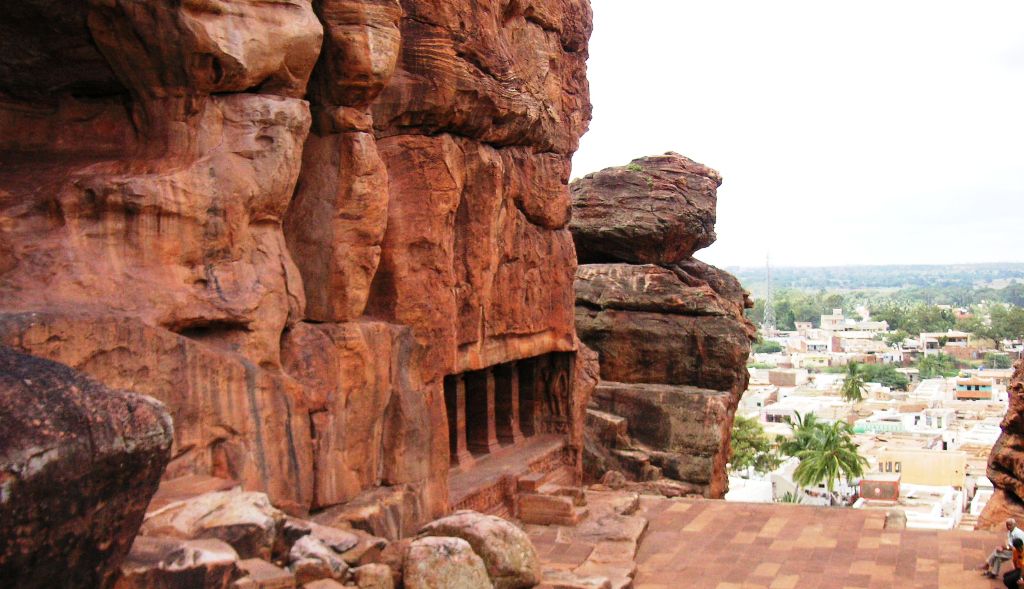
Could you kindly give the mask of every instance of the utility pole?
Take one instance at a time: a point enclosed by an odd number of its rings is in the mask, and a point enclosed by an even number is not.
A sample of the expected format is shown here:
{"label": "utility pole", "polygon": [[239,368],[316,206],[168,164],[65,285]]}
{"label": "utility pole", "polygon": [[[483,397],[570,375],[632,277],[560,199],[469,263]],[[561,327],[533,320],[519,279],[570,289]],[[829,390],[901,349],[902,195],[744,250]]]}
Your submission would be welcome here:
{"label": "utility pole", "polygon": [[771,278],[770,259],[770,254],[766,254],[766,290],[765,301],[761,328],[764,336],[769,337],[776,335],[777,328],[777,324],[774,307],[774,302]]}

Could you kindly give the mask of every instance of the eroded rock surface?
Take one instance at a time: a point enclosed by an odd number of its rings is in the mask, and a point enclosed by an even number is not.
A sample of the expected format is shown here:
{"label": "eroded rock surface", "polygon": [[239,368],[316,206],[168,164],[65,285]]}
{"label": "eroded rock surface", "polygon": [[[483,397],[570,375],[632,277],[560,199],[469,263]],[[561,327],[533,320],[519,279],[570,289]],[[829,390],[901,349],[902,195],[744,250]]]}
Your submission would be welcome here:
{"label": "eroded rock surface", "polygon": [[[129,389],[161,400],[174,420],[174,443],[165,477],[211,477],[238,482],[245,491],[265,492],[273,506],[291,515],[318,515],[394,538],[408,534],[448,510],[449,444],[443,380],[451,375],[576,349],[573,287],[576,259],[570,230],[569,161],[591,117],[585,66],[592,17],[588,0],[457,0],[225,0],[157,4],[126,0],[69,3],[24,0],[0,15],[0,343],[68,365],[113,388]],[[570,378],[557,384],[561,408],[556,430],[570,447],[557,465],[581,469],[583,405]],[[577,369],[583,396],[594,382]]]}
{"label": "eroded rock surface", "polygon": [[28,588],[66,586],[97,587],[109,586],[137,531],[169,457],[171,446],[171,419],[161,404],[145,396],[111,389],[63,365],[18,353],[0,344],[0,548],[0,576],[4,585]]}
{"label": "eroded rock surface", "polygon": [[1003,522],[1010,517],[1024,521],[1024,455],[1019,451],[1024,443],[1024,362],[1016,362],[1012,383],[1008,386],[1009,404],[1007,412],[1001,423],[1002,432],[991,451],[988,462],[987,475],[996,489],[979,518],[978,529],[1002,529]]}
{"label": "eroded rock surface", "polygon": [[468,541],[454,537],[425,537],[413,541],[410,545],[404,562],[403,577],[404,585],[409,589],[440,589],[446,587],[456,587],[468,589],[491,589],[493,586],[489,579],[483,560],[472,549]]}
{"label": "eroded rock surface", "polygon": [[595,428],[587,438],[588,476],[599,478],[608,469],[623,470],[639,480],[653,482],[663,475],[711,497],[721,497],[726,492],[730,434],[734,412],[749,379],[745,365],[756,330],[743,313],[753,302],[733,276],[691,257],[694,251],[714,242],[715,190],[722,180],[716,172],[672,152],[663,156],[641,158],[626,166],[589,175],[573,184],[574,210],[572,229],[581,260],[610,261],[579,265],[576,277],[576,325],[581,341],[598,353],[601,381],[593,397],[595,408],[626,419],[627,435],[608,435],[603,420],[591,420]]}
{"label": "eroded rock surface", "polygon": [[572,230],[580,262],[585,264],[607,262],[670,264],[692,256],[694,252],[715,242],[716,191],[722,180],[718,172],[673,152],[662,155],[638,158],[626,166],[615,167],[592,173],[574,182],[572,186],[573,206]]}
{"label": "eroded rock surface", "polygon": [[483,559],[488,574],[496,589],[517,589],[531,587],[540,582],[540,563],[534,546],[525,532],[504,519],[471,511],[459,511],[451,515],[429,523],[421,530],[421,534],[427,536],[450,536],[464,539],[469,543],[475,553]]}

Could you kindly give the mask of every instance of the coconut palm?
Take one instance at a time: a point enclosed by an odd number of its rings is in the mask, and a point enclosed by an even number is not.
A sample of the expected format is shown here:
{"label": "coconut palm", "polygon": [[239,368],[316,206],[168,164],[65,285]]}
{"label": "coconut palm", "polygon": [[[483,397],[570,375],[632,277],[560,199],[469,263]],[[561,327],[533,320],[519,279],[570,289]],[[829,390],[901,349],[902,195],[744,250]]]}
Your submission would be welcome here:
{"label": "coconut palm", "polygon": [[778,444],[780,452],[785,455],[795,457],[801,451],[810,447],[818,429],[822,422],[818,421],[816,415],[812,412],[802,415],[798,412],[795,412],[795,419],[786,419],[793,431],[793,436],[787,439],[780,440]]}
{"label": "coconut palm", "polygon": [[835,483],[841,476],[850,479],[862,476],[867,465],[867,460],[860,456],[852,437],[854,429],[847,423],[839,421],[831,424],[818,423],[815,431],[805,448],[797,452],[796,456],[800,461],[793,474],[794,482],[802,487],[812,487],[824,482],[831,495],[835,487]]}
{"label": "coconut palm", "polygon": [[843,398],[851,403],[861,401],[867,391],[867,386],[858,362],[850,362],[847,366],[845,378],[840,393]]}

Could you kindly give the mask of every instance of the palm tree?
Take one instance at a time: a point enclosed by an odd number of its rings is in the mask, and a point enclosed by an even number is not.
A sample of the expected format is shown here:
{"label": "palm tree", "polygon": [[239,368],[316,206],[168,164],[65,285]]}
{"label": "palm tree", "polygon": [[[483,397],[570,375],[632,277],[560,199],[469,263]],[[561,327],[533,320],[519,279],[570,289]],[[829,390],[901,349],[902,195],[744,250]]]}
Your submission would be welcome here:
{"label": "palm tree", "polygon": [[862,400],[867,390],[867,386],[863,374],[860,370],[860,365],[856,362],[850,362],[847,366],[845,379],[840,392],[843,399],[852,403]]}
{"label": "palm tree", "polygon": [[796,457],[800,451],[807,449],[811,445],[814,438],[819,427],[823,423],[818,421],[816,416],[812,411],[802,416],[799,412],[795,412],[795,419],[791,419],[787,418],[787,422],[793,430],[793,434],[791,438],[780,440],[778,444],[780,452],[788,456]]}
{"label": "palm tree", "polygon": [[859,455],[857,447],[852,438],[853,428],[847,423],[838,421],[831,424],[818,423],[815,433],[811,438],[807,446],[795,455],[801,461],[793,473],[794,482],[803,487],[813,487],[824,481],[830,494],[834,491],[835,483],[841,476],[850,479],[862,476],[868,461]]}

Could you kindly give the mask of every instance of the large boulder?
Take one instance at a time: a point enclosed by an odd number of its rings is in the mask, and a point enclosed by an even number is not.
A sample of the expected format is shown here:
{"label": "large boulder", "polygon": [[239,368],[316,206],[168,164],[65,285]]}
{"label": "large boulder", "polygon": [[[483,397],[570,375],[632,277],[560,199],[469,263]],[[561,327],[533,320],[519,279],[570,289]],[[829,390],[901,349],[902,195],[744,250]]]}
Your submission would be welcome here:
{"label": "large boulder", "polygon": [[335,550],[313,535],[306,535],[299,539],[291,548],[289,554],[290,568],[294,574],[297,583],[301,584],[322,579],[332,579],[339,580],[343,579],[348,570],[348,565]]}
{"label": "large boulder", "polygon": [[128,556],[122,564],[114,589],[227,589],[240,575],[238,554],[223,541],[213,539],[193,540],[139,536],[135,541]]}
{"label": "large boulder", "polygon": [[423,537],[410,544],[404,563],[403,578],[406,589],[493,589],[484,562],[473,550],[468,541],[455,537]]}
{"label": "large boulder", "polygon": [[570,226],[580,263],[618,262],[670,264],[684,259],[715,241],[716,191],[722,180],[717,172],[676,153],[670,152],[663,155],[638,158],[626,166],[608,168],[588,175],[571,183],[573,214]]}
{"label": "large boulder", "polygon": [[13,587],[106,587],[131,545],[170,456],[173,424],[160,402],[137,394],[110,389],[61,364],[22,354],[0,345],[0,565],[0,580]]}
{"label": "large boulder", "polygon": [[540,562],[536,551],[527,534],[515,525],[501,518],[465,510],[429,523],[420,531],[423,536],[450,536],[464,539],[483,560],[488,574],[496,589],[517,589],[531,587],[540,582]]}
{"label": "large boulder", "polygon": [[283,528],[285,514],[272,506],[265,494],[234,490],[204,494],[165,506],[147,516],[141,530],[144,535],[176,537],[184,539],[219,539],[231,545],[242,558],[270,558],[275,543]]}

